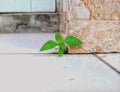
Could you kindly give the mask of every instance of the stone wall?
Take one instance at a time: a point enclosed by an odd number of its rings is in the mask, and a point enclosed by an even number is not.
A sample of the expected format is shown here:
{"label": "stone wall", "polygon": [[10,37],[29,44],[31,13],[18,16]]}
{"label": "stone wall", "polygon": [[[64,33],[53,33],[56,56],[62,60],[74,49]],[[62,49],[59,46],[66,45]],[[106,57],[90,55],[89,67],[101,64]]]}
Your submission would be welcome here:
{"label": "stone wall", "polygon": [[59,15],[57,14],[48,14],[32,15],[13,15],[3,14],[5,15],[0,15],[0,33],[27,33],[42,32],[54,32],[59,31]]}
{"label": "stone wall", "polygon": [[102,52],[120,52],[120,0],[69,0],[67,16],[68,23],[67,24],[67,31],[68,35],[72,35],[82,40],[83,40],[84,44],[82,46],[70,47],[69,48],[69,53],[85,53]]}

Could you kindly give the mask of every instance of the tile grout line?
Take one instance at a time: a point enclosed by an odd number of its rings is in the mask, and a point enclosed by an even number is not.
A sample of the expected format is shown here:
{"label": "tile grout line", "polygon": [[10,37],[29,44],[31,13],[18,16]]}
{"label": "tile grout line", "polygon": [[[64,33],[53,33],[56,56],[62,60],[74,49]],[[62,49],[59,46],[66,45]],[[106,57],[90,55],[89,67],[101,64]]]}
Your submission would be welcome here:
{"label": "tile grout line", "polygon": [[93,54],[93,55],[105,64],[118,74],[120,75],[120,72],[118,70],[108,63],[103,59],[97,55],[95,54]]}
{"label": "tile grout line", "polygon": [[32,12],[32,0],[30,0],[30,12]]}

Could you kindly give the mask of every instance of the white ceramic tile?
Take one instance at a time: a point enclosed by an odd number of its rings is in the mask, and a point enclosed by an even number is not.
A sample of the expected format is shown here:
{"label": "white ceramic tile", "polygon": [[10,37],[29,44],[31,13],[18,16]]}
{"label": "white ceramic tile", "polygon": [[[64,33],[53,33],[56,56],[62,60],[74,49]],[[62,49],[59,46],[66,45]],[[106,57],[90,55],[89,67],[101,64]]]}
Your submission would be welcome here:
{"label": "white ceramic tile", "polygon": [[57,55],[45,55],[35,54],[31,55],[23,54],[1,54],[0,57],[0,92],[120,92],[120,86],[119,88],[120,82],[120,75],[119,75],[103,63],[93,56],[91,55],[66,55],[60,58],[57,57]]}
{"label": "white ceramic tile", "polygon": [[[24,34],[19,33],[21,34],[0,34],[0,53],[40,53],[39,51],[39,50],[45,42],[51,39],[55,40],[54,39],[54,33],[34,33],[36,34],[32,33]],[[57,51],[57,49],[53,49],[48,51],[42,52],[41,53],[56,53]]]}
{"label": "white ceramic tile", "polygon": [[97,55],[99,56],[103,59],[109,64],[115,68],[120,72],[120,54],[119,53],[117,54],[101,54]]}
{"label": "white ceramic tile", "polygon": [[0,12],[30,12],[30,0],[0,0]]}
{"label": "white ceramic tile", "polygon": [[68,0],[63,0],[63,12],[67,12],[68,6]]}
{"label": "white ceramic tile", "polygon": [[55,12],[55,0],[31,0],[32,10],[32,12]]}

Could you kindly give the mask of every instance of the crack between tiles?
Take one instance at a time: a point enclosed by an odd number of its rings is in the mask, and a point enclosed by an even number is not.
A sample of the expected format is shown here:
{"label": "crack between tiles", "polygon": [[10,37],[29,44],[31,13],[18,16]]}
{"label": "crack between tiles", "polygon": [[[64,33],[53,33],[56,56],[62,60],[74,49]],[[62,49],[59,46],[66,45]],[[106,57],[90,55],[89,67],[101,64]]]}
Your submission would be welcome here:
{"label": "crack between tiles", "polygon": [[93,55],[105,64],[118,74],[120,75],[120,72],[118,70],[108,63],[103,59],[97,55],[95,54],[93,54]]}

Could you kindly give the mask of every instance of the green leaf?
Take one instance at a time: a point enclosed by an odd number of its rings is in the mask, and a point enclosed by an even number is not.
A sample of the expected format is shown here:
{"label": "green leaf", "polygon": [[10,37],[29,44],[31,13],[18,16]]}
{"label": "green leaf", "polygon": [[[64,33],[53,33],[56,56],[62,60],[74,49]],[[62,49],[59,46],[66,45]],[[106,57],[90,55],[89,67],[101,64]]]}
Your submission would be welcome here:
{"label": "green leaf", "polygon": [[40,50],[40,51],[44,51],[47,50],[52,49],[57,46],[57,43],[51,40],[48,41],[44,44]]}
{"label": "green leaf", "polygon": [[65,48],[65,46],[64,42],[60,42],[59,41],[58,46],[63,49]]}
{"label": "green leaf", "polygon": [[57,42],[63,41],[62,40],[62,39],[61,35],[57,32],[55,34],[55,38]]}
{"label": "green leaf", "polygon": [[77,38],[72,36],[67,36],[64,41],[66,42],[68,46],[72,46],[81,45],[83,42]]}
{"label": "green leaf", "polygon": [[59,49],[58,56],[61,57],[64,53],[64,49],[63,49],[60,47]]}

